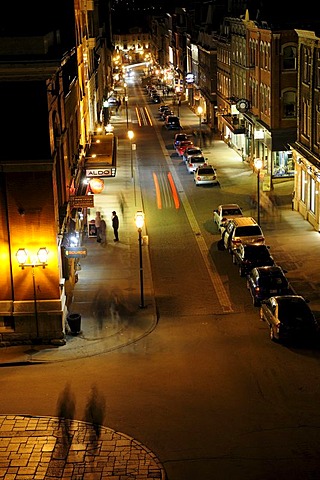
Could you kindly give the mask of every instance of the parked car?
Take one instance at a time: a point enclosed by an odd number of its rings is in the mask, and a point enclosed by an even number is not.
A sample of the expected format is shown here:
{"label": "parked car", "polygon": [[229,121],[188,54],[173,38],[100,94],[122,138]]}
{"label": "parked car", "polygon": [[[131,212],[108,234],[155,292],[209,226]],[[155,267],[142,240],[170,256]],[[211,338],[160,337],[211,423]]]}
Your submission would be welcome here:
{"label": "parked car", "polygon": [[263,266],[273,266],[275,262],[271,254],[270,255],[269,247],[265,245],[240,244],[237,248],[233,250],[232,255],[232,259],[233,263],[239,267],[239,272],[240,276],[244,276],[248,274],[254,267]]}
{"label": "parked car", "polygon": [[176,130],[180,130],[181,128],[179,117],[172,115],[168,115],[165,119],[165,126],[168,130],[172,130],[172,129]]}
{"label": "parked car", "polygon": [[211,165],[204,165],[197,167],[197,168],[194,173],[194,181],[196,185],[196,186],[201,185],[219,185],[219,181],[218,181],[215,168]]}
{"label": "parked car", "polygon": [[308,304],[308,301],[301,296],[297,295],[287,295],[283,296],[274,296],[261,302],[260,313],[260,319],[266,322],[269,326],[270,336],[271,340],[280,342],[293,341],[303,342],[308,341],[319,340],[319,325],[315,317]]}
{"label": "parked car", "polygon": [[266,300],[272,296],[289,295],[295,294],[295,293],[288,280],[285,274],[287,272],[277,265],[271,266],[254,267],[247,275],[247,286],[252,298],[254,306],[260,306],[262,300]]}
{"label": "parked car", "polygon": [[230,219],[243,216],[243,214],[242,210],[238,204],[222,204],[217,207],[217,209],[213,210],[213,219],[214,223],[216,223],[218,227],[219,232],[221,229],[226,223]]}
{"label": "parked car", "polygon": [[198,154],[200,155],[195,155],[191,156],[186,164],[187,171],[191,174],[195,172],[198,167],[201,166],[206,165],[207,159],[203,154]]}
{"label": "parked car", "polygon": [[194,155],[199,155],[203,154],[202,150],[200,147],[196,146],[191,146],[193,147],[188,147],[183,154],[183,159],[186,163],[190,157]]}
{"label": "parked car", "polygon": [[160,118],[163,120],[165,120],[167,116],[172,115],[173,115],[174,112],[172,111],[170,107],[169,107],[165,109],[163,109],[160,113]]}
{"label": "parked car", "polygon": [[159,94],[155,94],[153,95],[152,96],[152,101],[155,103],[161,103],[161,98]]}
{"label": "parked car", "polygon": [[240,217],[229,220],[221,231],[221,235],[223,246],[231,253],[241,244],[252,244],[261,245],[265,244],[265,239],[261,228],[253,217]]}
{"label": "parked car", "polygon": [[169,109],[170,111],[170,109],[169,105],[165,104],[161,104],[163,105],[160,105],[158,109],[160,115],[164,110],[165,110]]}
{"label": "parked car", "polygon": [[190,140],[184,140],[180,142],[179,143],[177,147],[176,146],[176,151],[179,156],[182,157],[184,152],[186,149],[191,147],[194,145],[192,141]]}
{"label": "parked car", "polygon": [[188,135],[185,133],[176,133],[174,137],[173,148],[176,149],[181,142],[189,139]]}

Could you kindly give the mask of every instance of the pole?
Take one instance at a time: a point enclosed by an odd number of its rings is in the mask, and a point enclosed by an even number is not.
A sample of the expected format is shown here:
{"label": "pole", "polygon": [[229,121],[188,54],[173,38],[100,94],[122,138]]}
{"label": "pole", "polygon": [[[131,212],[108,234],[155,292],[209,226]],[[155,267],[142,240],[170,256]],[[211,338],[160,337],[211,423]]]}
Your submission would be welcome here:
{"label": "pole", "polygon": [[133,180],[133,160],[132,145],[132,139],[130,139],[130,146],[131,154],[130,158],[131,166],[131,177]]}
{"label": "pole", "polygon": [[129,96],[125,95],[125,100],[126,116],[126,124],[128,130],[128,97]]}
{"label": "pole", "polygon": [[145,307],[144,302],[144,296],[143,277],[143,269],[142,250],[142,241],[141,228],[138,229],[139,235],[139,249],[140,269],[140,308],[144,308]]}
{"label": "pole", "polygon": [[201,120],[201,112],[199,115],[199,128],[200,144],[200,148],[202,148],[202,135]]}
{"label": "pole", "polygon": [[39,332],[38,317],[37,302],[36,289],[35,272],[35,268],[32,264],[32,272],[33,284],[34,302],[34,310],[36,326],[36,330],[37,338],[39,338]]}
{"label": "pole", "polygon": [[257,174],[257,219],[259,226],[260,224],[260,169],[258,169]]}

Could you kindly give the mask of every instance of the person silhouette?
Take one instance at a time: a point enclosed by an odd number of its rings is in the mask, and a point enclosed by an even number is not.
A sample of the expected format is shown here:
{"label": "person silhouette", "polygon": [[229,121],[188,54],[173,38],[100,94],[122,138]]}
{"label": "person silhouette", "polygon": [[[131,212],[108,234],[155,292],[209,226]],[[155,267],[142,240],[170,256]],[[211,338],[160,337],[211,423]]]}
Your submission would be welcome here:
{"label": "person silhouette", "polygon": [[116,211],[113,211],[112,214],[112,225],[114,233],[114,242],[118,242],[119,240],[118,233],[119,223],[119,219],[116,213]]}

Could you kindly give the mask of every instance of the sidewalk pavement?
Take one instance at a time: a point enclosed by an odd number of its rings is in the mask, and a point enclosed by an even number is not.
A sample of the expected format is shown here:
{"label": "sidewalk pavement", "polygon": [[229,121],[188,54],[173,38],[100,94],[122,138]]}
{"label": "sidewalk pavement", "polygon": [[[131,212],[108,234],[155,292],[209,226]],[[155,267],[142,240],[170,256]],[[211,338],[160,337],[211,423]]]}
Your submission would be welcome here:
{"label": "sidewalk pavement", "polygon": [[[67,334],[66,345],[57,347],[41,345],[0,348],[0,367],[41,362],[59,362],[101,354],[135,342],[152,331],[157,323],[157,318],[148,250],[148,238],[143,230],[144,241],[142,248],[143,272],[143,294],[140,288],[140,262],[138,233],[134,220],[136,211],[143,210],[139,186],[138,170],[134,167],[132,176],[131,151],[127,140],[126,113],[122,111],[118,116],[112,117],[112,123],[119,138],[117,176],[107,180],[107,191],[95,196],[95,209],[101,212],[107,223],[107,244],[98,244],[95,238],[83,238],[88,254],[80,263],[79,280],[75,287],[69,313],[81,313],[81,332],[76,335]],[[142,480],[166,478],[165,470],[154,454],[134,439],[102,426],[97,434],[93,424],[75,421],[64,421],[58,418],[0,415],[0,479],[49,479],[57,478],[72,479],[135,478]],[[283,182],[275,185],[274,195],[281,213],[270,226],[271,230],[276,223],[278,230],[290,228],[290,237],[300,244],[302,232],[306,248],[311,249],[317,241],[316,233],[300,214],[291,210],[291,198],[292,182]],[[182,126],[191,132],[198,127],[198,118],[184,102],[180,107]],[[215,142],[214,149],[215,155],[227,162],[238,154],[220,140]],[[119,242],[114,242],[110,216],[113,210],[117,211],[120,221]],[[274,215],[265,208],[261,215]],[[283,249],[279,236],[279,250]]]}

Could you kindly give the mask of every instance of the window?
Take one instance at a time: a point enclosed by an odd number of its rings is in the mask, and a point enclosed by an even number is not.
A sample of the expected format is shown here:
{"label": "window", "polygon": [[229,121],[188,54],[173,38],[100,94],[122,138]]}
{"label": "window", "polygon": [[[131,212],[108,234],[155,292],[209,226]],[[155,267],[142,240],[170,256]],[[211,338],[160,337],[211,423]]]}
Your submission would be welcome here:
{"label": "window", "polygon": [[295,118],[296,116],[296,92],[294,91],[284,91],[282,95],[283,115],[284,118]]}
{"label": "window", "polygon": [[282,64],[283,70],[295,70],[296,68],[297,56],[297,52],[296,47],[292,46],[287,46],[283,48],[282,57]]}
{"label": "window", "polygon": [[302,81],[305,83],[309,84],[311,80],[311,53],[310,48],[309,48],[304,45],[302,48],[301,64],[302,72]]}
{"label": "window", "polygon": [[306,177],[306,173],[303,169],[301,172],[301,201],[305,203],[306,196],[305,195],[306,184],[307,182]]}
{"label": "window", "polygon": [[316,187],[316,183],[314,179],[312,178],[310,178],[310,209],[312,213],[315,213],[315,205]]}
{"label": "window", "polygon": [[316,87],[319,88],[320,88],[320,49],[318,49],[315,54],[316,62],[316,67],[315,65],[316,71]]}

